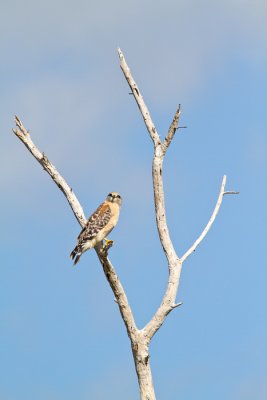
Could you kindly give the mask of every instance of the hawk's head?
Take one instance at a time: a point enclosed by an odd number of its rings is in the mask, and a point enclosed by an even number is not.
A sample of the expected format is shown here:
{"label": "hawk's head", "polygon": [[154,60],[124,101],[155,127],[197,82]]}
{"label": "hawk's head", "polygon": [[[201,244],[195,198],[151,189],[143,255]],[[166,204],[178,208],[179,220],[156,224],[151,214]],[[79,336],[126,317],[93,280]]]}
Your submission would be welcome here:
{"label": "hawk's head", "polygon": [[118,204],[120,207],[122,203],[122,199],[120,195],[118,195],[120,194],[116,192],[112,192],[110,193],[109,193],[106,199],[107,201]]}

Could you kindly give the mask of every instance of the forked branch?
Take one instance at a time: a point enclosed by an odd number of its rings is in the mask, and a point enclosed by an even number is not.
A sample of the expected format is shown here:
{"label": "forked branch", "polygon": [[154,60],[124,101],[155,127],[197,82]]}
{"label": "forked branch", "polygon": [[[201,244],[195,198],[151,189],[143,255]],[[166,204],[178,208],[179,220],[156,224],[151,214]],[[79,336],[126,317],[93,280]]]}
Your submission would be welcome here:
{"label": "forked branch", "polygon": [[156,222],[161,244],[167,259],[169,268],[169,277],[167,287],[161,304],[152,319],[145,327],[143,331],[149,342],[153,336],[162,324],[167,316],[176,306],[175,301],[178,287],[182,264],[179,259],[176,253],[171,240],[168,228],[166,216],[164,195],[163,178],[162,174],[163,162],[165,153],[173,138],[178,125],[180,113],[180,106],[177,110],[169,130],[163,143],[161,141],[144,100],[139,89],[136,90],[137,86],[124,57],[120,48],[118,51],[121,62],[121,68],[128,83],[131,89],[147,128],[154,144],[154,154],[152,167],[154,198],[156,217]]}
{"label": "forked branch", "polygon": [[121,68],[134,96],[149,133],[154,143],[154,155],[152,168],[154,196],[157,226],[161,244],[167,258],[169,269],[169,277],[167,287],[162,301],[156,313],[144,328],[145,335],[149,341],[160,327],[169,313],[181,303],[176,304],[176,298],[182,265],[187,258],[192,253],[205,237],[214,221],[218,213],[222,200],[224,194],[237,193],[235,192],[225,192],[226,176],[224,176],[218,200],[213,213],[206,227],[200,236],[188,251],[184,255],[181,259],[178,257],[173,246],[169,233],[166,217],[163,182],[162,169],[164,157],[169,146],[174,137],[175,133],[178,127],[181,110],[180,104],[176,112],[172,122],[165,138],[162,143],[160,137],[156,129],[144,100],[127,64],[122,51],[118,49],[119,56],[121,61]]}

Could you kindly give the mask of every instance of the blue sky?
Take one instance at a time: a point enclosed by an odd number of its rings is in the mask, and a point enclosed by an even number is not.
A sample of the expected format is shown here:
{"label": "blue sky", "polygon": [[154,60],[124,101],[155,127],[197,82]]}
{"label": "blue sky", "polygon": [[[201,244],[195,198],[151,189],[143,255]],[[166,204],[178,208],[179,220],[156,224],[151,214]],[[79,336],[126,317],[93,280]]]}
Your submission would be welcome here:
{"label": "blue sky", "polygon": [[0,83],[2,100],[0,124],[1,246],[0,343],[0,398],[5,400],[138,399],[138,388],[128,339],[115,302],[94,252],[85,253],[76,269],[72,267],[69,254],[75,244],[79,229],[65,198],[11,131],[15,113],[21,118],[39,149],[45,152],[74,189],[88,216],[111,190],[120,191],[124,201],[119,224],[110,237],[116,241],[110,255],[126,291],[138,325],[142,327],[152,316],[161,300],[167,282],[167,266],[159,244],[154,218],[151,172],[152,144],[120,69],[117,48],[121,47],[162,138],[166,133],[178,103],[182,104],[181,124],[189,128],[178,132],[166,156],[164,167],[167,214],[172,239],[178,254],[182,255],[197,237],[207,222],[215,204],[223,174],[228,176],[227,190],[240,190],[240,196],[225,196],[220,213],[207,238],[184,265],[177,301],[183,301],[183,306],[173,312],[153,340],[151,347],[151,362],[158,399],[209,400],[265,400],[267,396],[267,326],[266,295],[267,263],[266,250],[267,144],[266,127],[267,3],[259,0],[253,2],[236,0],[214,1],[115,1],[111,2],[63,1],[29,2],[11,1],[1,5],[0,21],[1,65]]}

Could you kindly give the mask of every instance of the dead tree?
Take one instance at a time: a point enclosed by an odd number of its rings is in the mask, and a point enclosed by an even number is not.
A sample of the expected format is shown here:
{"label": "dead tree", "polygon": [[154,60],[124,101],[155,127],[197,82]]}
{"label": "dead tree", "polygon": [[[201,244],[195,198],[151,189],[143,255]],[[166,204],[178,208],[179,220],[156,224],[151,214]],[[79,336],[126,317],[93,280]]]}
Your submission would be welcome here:
{"label": "dead tree", "polygon": [[[188,250],[182,256],[178,256],[173,246],[169,233],[166,218],[162,170],[164,157],[179,127],[179,119],[181,111],[179,106],[164,140],[161,140],[138,87],[125,60],[122,50],[118,49],[120,61],[120,66],[138,106],[154,146],[154,154],[152,166],[155,210],[157,228],[161,244],[167,260],[169,274],[167,287],[161,303],[151,320],[140,330],[136,325],[135,320],[124,289],[106,252],[103,252],[101,246],[95,249],[107,280],[113,292],[129,337],[140,389],[140,400],[156,400],[150,365],[149,346],[152,338],[164,322],[167,316],[172,310],[181,305],[181,303],[176,303],[176,297],[183,263],[193,253],[209,231],[218,213],[225,194],[236,194],[237,192],[225,191],[226,176],[223,177],[216,205],[208,223],[198,238]],[[18,117],[15,117],[16,129],[12,130],[42,166],[66,197],[73,212],[81,227],[85,225],[86,219],[82,208],[72,189],[49,160],[47,156],[36,147],[27,131]]]}

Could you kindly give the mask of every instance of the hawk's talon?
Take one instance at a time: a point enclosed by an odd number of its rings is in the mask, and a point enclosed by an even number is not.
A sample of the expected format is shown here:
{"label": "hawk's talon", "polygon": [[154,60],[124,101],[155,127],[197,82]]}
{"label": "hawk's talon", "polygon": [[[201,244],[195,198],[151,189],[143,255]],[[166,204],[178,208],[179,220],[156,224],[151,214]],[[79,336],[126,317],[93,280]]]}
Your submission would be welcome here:
{"label": "hawk's talon", "polygon": [[105,250],[109,250],[108,249],[113,246],[114,242],[115,241],[111,240],[105,238],[104,241],[105,242],[103,246],[104,251]]}
{"label": "hawk's talon", "polygon": [[113,240],[107,239],[105,237],[104,241],[106,242],[105,245],[105,246],[109,245],[107,246],[111,245],[112,246],[114,242]]}
{"label": "hawk's talon", "polygon": [[107,256],[109,248],[113,246],[114,241],[112,240],[106,239],[106,238],[102,241],[104,242],[102,247],[100,251],[101,251],[101,253],[105,256]]}

